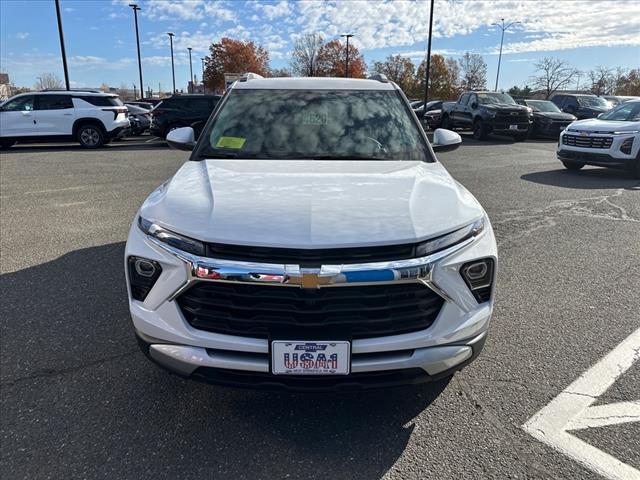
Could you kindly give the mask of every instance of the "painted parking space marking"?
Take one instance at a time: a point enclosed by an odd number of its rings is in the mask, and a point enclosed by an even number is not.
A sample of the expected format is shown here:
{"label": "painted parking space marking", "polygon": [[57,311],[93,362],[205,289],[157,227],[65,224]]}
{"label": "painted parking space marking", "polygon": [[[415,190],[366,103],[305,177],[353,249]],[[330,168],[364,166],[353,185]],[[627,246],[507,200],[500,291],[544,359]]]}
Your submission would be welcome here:
{"label": "painted parking space marking", "polygon": [[571,434],[572,431],[640,421],[640,398],[628,401],[596,406],[591,406],[610,386],[636,362],[640,359],[640,329],[638,329],[598,362],[583,374],[523,425],[524,430],[537,439],[575,460],[590,469],[609,479],[640,480],[640,471]]}

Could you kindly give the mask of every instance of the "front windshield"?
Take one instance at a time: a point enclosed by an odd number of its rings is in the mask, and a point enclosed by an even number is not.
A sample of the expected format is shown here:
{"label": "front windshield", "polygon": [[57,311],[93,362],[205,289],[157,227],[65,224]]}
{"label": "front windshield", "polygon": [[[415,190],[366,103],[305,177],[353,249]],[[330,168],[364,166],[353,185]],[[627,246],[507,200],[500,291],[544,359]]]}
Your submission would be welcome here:
{"label": "front windshield", "polygon": [[601,115],[599,118],[604,120],[615,121],[640,121],[640,102],[631,102],[629,103],[624,103],[613,109]]}
{"label": "front windshield", "polygon": [[372,91],[338,90],[320,91],[298,90],[238,90],[231,91],[215,120],[204,133],[194,158],[290,159],[355,160],[407,160],[432,161],[426,144],[408,108],[396,91]]}
{"label": "front windshield", "polygon": [[505,93],[477,93],[479,104],[484,105],[509,104],[515,105],[516,103],[510,95]]}
{"label": "front windshield", "polygon": [[578,96],[577,99],[579,104],[584,107],[600,107],[609,108],[610,105],[608,103],[605,99],[601,97],[591,96]]}
{"label": "front windshield", "polygon": [[555,104],[550,101],[540,100],[527,100],[526,105],[530,107],[535,111],[544,112],[561,112]]}

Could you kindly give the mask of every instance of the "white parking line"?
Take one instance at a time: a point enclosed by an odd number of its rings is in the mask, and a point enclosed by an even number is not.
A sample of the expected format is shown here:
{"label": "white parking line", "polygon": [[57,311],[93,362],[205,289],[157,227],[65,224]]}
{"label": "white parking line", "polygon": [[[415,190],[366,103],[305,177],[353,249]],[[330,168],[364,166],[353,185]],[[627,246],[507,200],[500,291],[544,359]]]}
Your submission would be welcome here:
{"label": "white parking line", "polygon": [[524,430],[537,439],[579,462],[588,468],[609,479],[640,479],[640,471],[567,432],[575,430],[640,421],[640,399],[598,406],[591,406],[612,384],[640,358],[640,328],[629,336],[613,350],[588,370],[523,425]]}

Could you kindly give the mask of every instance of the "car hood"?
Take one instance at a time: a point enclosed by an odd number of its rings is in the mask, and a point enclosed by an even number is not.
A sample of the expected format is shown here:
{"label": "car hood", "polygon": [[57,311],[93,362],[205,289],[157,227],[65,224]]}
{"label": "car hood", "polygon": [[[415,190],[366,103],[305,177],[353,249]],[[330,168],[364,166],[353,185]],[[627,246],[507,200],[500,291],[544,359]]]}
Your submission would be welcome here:
{"label": "car hood", "polygon": [[528,113],[528,108],[524,106],[515,104],[489,104],[485,105],[480,105],[480,107],[490,111],[495,111],[506,112],[508,113],[513,112],[524,113],[524,112]]}
{"label": "car hood", "polygon": [[544,118],[548,118],[554,120],[574,121],[577,118],[573,115],[562,112],[534,112],[534,117]]}
{"label": "car hood", "polygon": [[606,133],[628,131],[636,131],[640,130],[640,122],[636,121],[611,121],[596,118],[592,119],[585,119],[574,122],[569,126],[569,130],[576,131],[580,131]]}
{"label": "car hood", "polygon": [[139,211],[142,217],[178,233],[208,242],[245,245],[298,248],[323,248],[410,243],[441,235],[473,222],[485,213],[472,195],[451,177],[441,164],[409,161],[316,161],[226,160],[187,161],[173,177],[149,196]]}

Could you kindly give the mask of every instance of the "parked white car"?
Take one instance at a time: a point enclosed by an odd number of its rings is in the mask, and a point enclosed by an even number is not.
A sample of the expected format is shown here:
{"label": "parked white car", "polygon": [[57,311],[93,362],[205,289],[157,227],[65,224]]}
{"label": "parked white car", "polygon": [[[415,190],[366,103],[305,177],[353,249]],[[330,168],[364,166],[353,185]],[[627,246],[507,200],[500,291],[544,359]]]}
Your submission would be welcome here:
{"label": "parked white car", "polygon": [[572,123],[561,133],[558,145],[557,156],[568,170],[578,170],[587,165],[626,169],[640,179],[640,100],[632,100],[621,104],[596,118],[581,120]]}
{"label": "parked white car", "polygon": [[83,91],[47,91],[19,94],[0,104],[0,148],[7,149],[17,142],[43,142],[78,141],[84,148],[97,148],[124,134],[130,124],[127,115],[127,109],[118,96],[101,92]]}
{"label": "parked white car", "polygon": [[458,133],[436,129],[432,146],[399,88],[381,76],[366,80],[327,78],[276,78],[239,80],[228,90],[195,146],[191,126],[169,132],[168,143],[194,152],[173,177],[150,194],[135,217],[126,245],[125,264],[130,310],[136,335],[143,352],[159,365],[187,377],[220,384],[300,390],[361,388],[412,384],[449,376],[476,358],[484,345],[493,308],[497,260],[497,246],[488,216],[474,197],[435,159],[434,150],[452,150],[462,142]]}

